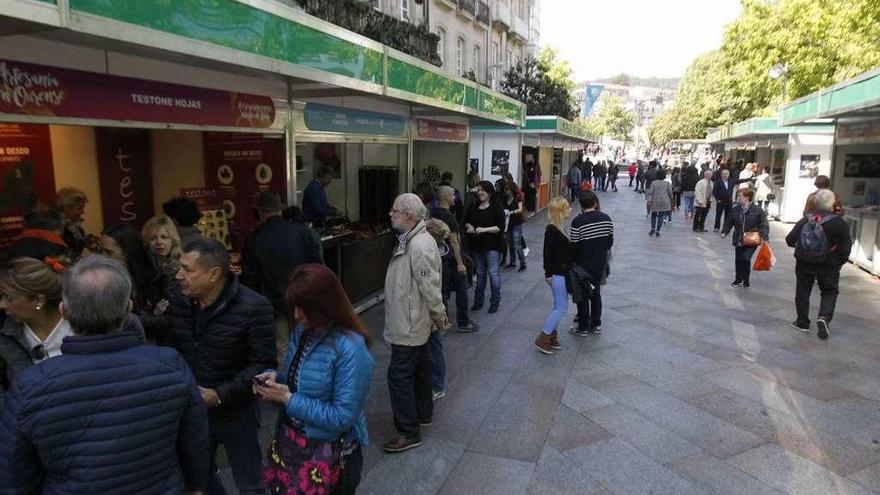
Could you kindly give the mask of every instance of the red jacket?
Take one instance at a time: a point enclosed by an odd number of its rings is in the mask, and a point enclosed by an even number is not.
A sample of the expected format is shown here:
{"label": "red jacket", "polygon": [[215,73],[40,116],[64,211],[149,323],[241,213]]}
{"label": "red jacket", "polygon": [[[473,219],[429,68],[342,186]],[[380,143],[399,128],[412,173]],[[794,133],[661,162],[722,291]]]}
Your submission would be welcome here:
{"label": "red jacket", "polygon": [[637,172],[637,165],[633,163],[628,168],[628,172],[629,176],[635,176]]}

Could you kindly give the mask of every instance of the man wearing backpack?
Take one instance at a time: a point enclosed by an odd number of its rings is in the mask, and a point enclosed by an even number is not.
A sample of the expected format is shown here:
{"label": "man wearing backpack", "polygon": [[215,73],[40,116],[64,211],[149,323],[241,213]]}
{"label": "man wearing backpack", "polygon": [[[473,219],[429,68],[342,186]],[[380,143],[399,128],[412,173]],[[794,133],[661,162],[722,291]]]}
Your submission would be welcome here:
{"label": "man wearing backpack", "polygon": [[815,210],[798,222],[786,238],[787,245],[795,248],[796,268],[796,289],[795,302],[798,318],[792,323],[792,327],[804,333],[810,332],[809,305],[813,283],[817,281],[821,294],[820,306],[817,318],[818,337],[823,340],[828,338],[832,319],[838,293],[839,276],[841,268],[848,259],[852,245],[852,241],[848,225],[842,218],[832,212],[836,196],[832,190],[822,189],[815,193]]}

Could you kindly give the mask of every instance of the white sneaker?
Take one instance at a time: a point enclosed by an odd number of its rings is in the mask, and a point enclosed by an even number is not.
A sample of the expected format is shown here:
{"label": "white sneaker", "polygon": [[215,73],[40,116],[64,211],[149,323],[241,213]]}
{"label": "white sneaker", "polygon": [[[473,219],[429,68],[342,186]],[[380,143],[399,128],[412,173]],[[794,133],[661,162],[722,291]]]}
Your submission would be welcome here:
{"label": "white sneaker", "polygon": [[524,257],[528,257],[530,252],[530,249],[527,247],[523,249],[523,251]]}

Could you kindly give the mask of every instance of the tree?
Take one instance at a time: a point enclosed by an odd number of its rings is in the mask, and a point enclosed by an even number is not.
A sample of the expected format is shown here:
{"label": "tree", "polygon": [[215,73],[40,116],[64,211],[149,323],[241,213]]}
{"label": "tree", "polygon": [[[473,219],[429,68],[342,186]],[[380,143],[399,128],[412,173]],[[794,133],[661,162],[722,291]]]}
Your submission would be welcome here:
{"label": "tree", "polygon": [[537,59],[529,58],[521,60],[507,71],[501,84],[501,92],[526,104],[528,115],[554,115],[573,120],[577,117],[578,111],[573,98],[574,82],[571,77],[572,71],[567,62],[557,60],[557,55],[554,49],[546,48],[541,51]]}
{"label": "tree", "polygon": [[585,124],[589,132],[595,135],[606,136],[619,141],[630,141],[632,133],[637,117],[634,112],[626,109],[621,98],[608,94],[604,94],[600,99],[597,112],[587,119]]}

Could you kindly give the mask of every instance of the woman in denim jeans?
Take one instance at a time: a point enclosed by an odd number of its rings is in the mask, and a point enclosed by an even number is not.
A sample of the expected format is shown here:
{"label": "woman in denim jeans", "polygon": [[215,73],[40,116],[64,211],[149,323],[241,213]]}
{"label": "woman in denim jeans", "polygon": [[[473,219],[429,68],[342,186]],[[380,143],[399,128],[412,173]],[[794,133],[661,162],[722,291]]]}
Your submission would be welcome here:
{"label": "woman in denim jeans", "polygon": [[549,355],[562,348],[558,339],[557,327],[567,310],[569,297],[566,285],[566,277],[571,261],[571,251],[569,239],[565,231],[564,223],[571,214],[571,208],[568,201],[562,197],[557,197],[552,200],[548,206],[549,216],[544,238],[544,263],[545,279],[553,295],[554,304],[542,331],[535,340],[535,345],[538,351]]}
{"label": "woman in denim jeans", "polygon": [[523,231],[524,213],[523,203],[520,191],[516,184],[511,181],[506,181],[504,185],[504,207],[505,213],[508,218],[508,227],[506,235],[507,239],[508,252],[510,257],[509,263],[505,268],[512,268],[516,266],[516,259],[518,259],[520,264],[519,272],[526,271],[526,261],[524,253]]}
{"label": "woman in denim jeans", "polygon": [[489,279],[491,291],[489,313],[497,313],[500,302],[501,283],[500,278],[501,251],[504,244],[503,233],[505,218],[505,213],[499,201],[497,201],[495,189],[491,182],[481,181],[477,188],[478,203],[473,204],[466,214],[464,221],[465,232],[470,240],[470,245],[476,266],[477,276],[477,281],[474,293],[474,301],[471,311],[477,311],[483,308],[487,278]]}

